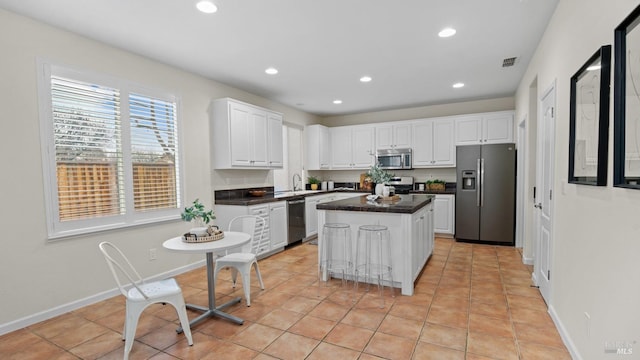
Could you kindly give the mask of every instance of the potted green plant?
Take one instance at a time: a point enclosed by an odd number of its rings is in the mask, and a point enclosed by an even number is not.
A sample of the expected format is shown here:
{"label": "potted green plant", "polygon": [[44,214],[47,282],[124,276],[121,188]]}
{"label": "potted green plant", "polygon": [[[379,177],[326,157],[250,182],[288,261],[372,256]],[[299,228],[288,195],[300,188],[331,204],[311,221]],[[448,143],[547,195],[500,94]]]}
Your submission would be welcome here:
{"label": "potted green plant", "polygon": [[189,231],[199,236],[207,234],[207,225],[211,220],[216,219],[213,210],[207,210],[203,204],[199,202],[199,199],[195,199],[190,207],[185,207],[181,215],[182,220],[188,222],[195,221],[196,226]]}
{"label": "potted green plant", "polygon": [[447,183],[443,180],[435,179],[431,180],[428,180],[426,183],[427,189],[433,191],[444,191],[445,189],[445,183]]}
{"label": "potted green plant", "polygon": [[311,190],[317,190],[318,188],[318,184],[322,183],[321,182],[317,177],[312,176],[308,176],[307,180],[310,185]]}
{"label": "potted green plant", "polygon": [[386,170],[381,168],[377,165],[374,165],[367,171],[366,176],[370,178],[375,185],[375,195],[382,195],[383,189],[385,185],[394,175]]}

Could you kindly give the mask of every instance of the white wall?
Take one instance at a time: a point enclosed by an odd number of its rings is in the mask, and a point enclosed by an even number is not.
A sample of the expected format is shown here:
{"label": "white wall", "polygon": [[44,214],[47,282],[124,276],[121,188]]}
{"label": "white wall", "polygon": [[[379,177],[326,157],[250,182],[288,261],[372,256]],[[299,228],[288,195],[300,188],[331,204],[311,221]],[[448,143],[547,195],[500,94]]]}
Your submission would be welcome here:
{"label": "white wall", "polygon": [[[537,98],[555,81],[556,85],[556,108],[555,179],[554,183],[555,205],[551,275],[550,311],[555,317],[576,358],[593,359],[622,358],[640,358],[640,222],[637,217],[640,212],[640,191],[612,188],[613,110],[611,106],[608,187],[583,186],[567,184],[568,160],[570,78],[600,46],[614,43],[614,29],[638,4],[638,0],[561,0],[555,13],[519,87],[516,96],[516,119],[521,119],[530,112],[529,87],[537,79]],[[604,351],[605,343],[628,342],[634,345],[633,356],[606,355]],[[590,315],[590,328],[588,331],[585,311]]]}
{"label": "white wall", "polygon": [[[317,122],[315,117],[267,100],[177,69],[34,21],[0,9],[0,96],[2,107],[2,130],[0,134],[0,146],[5,158],[0,182],[1,200],[0,225],[3,235],[0,241],[0,334],[47,315],[42,313],[62,306],[61,311],[70,304],[113,289],[115,285],[97,248],[99,241],[109,240],[122,247],[144,276],[159,274],[202,260],[203,256],[169,253],[160,246],[164,240],[182,233],[189,227],[187,223],[178,221],[107,232],[47,243],[46,234],[36,77],[36,58],[44,58],[60,64],[101,73],[176,92],[182,100],[181,116],[184,145],[186,202],[199,198],[211,206],[213,190],[225,187],[227,177],[241,177],[235,173],[212,174],[210,167],[208,118],[207,111],[210,100],[222,97],[231,97],[282,112],[286,121],[302,125]],[[271,172],[259,171],[242,175],[244,182],[264,184],[273,182]],[[158,249],[158,261],[148,261],[149,248]]]}

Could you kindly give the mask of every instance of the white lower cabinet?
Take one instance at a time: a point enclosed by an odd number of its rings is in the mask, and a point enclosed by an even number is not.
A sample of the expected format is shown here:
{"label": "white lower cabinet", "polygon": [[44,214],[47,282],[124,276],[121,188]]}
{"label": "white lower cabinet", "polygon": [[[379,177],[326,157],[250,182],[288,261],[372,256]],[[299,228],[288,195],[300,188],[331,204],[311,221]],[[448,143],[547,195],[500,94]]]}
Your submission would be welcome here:
{"label": "white lower cabinet", "polygon": [[287,245],[288,241],[287,212],[287,204],[285,200],[273,203],[269,203],[269,219],[271,247],[271,250],[282,248]]}
{"label": "white lower cabinet", "polygon": [[411,233],[413,238],[411,242],[412,249],[411,256],[411,269],[414,280],[419,275],[427,261],[433,250],[434,243],[433,218],[434,214],[433,207],[431,204],[424,207],[412,215],[412,229]]}
{"label": "white lower cabinet", "polygon": [[339,192],[333,193],[305,197],[305,217],[306,237],[315,236],[318,232],[318,211],[316,207],[318,204],[338,200],[365,195],[363,193],[345,192]]}
{"label": "white lower cabinet", "polygon": [[316,196],[305,197],[305,218],[306,238],[317,234],[318,228],[317,208],[315,207],[324,199],[329,198],[329,195],[320,195]]}
{"label": "white lower cabinet", "polygon": [[254,215],[262,217],[265,222],[264,227],[262,246],[258,251],[258,256],[281,251],[287,244],[287,238],[288,234],[287,225],[287,208],[286,201],[278,201],[276,202],[250,206],[230,205],[216,205],[215,209],[217,218],[215,223],[224,230],[228,228],[229,223],[234,217],[242,215]]}
{"label": "white lower cabinet", "polygon": [[434,232],[436,233],[453,235],[455,227],[455,200],[454,195],[445,194],[447,195],[435,195],[434,204]]}
{"label": "white lower cabinet", "polygon": [[[351,238],[355,244],[359,227],[363,225],[380,224],[388,227],[392,244],[391,255],[393,266],[393,286],[401,288],[402,295],[413,295],[415,281],[426,264],[433,250],[433,201],[411,214],[379,212],[331,210],[318,210],[318,227],[320,228],[326,223],[346,223],[350,225],[351,231]],[[321,230],[318,235],[318,242],[321,249],[325,245]]]}

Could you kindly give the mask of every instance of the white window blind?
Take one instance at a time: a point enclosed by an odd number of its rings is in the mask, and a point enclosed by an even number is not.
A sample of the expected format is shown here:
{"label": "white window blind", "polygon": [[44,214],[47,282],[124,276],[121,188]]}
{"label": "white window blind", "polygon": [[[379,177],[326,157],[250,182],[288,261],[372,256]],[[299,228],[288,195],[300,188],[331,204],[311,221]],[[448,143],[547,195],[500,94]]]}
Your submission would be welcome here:
{"label": "white window blind", "polygon": [[137,94],[131,94],[129,98],[130,114],[132,159],[134,186],[133,190],[135,210],[140,211],[162,208],[173,208],[177,207],[178,192],[176,186],[177,181],[176,156],[176,107],[174,103],[152,98]]}
{"label": "white window blind", "polygon": [[49,238],[56,238],[179,218],[181,206],[180,148],[178,138],[178,103],[173,95],[141,87],[125,81],[50,65],[43,64],[40,93],[42,106],[41,122],[43,138],[43,167],[46,179],[45,184]]}
{"label": "white window blind", "polygon": [[120,214],[124,211],[122,156],[121,145],[119,140],[121,136],[120,107],[120,96],[118,90],[84,83],[68,79],[51,76],[52,110],[56,163],[58,203],[60,221],[64,221]]}

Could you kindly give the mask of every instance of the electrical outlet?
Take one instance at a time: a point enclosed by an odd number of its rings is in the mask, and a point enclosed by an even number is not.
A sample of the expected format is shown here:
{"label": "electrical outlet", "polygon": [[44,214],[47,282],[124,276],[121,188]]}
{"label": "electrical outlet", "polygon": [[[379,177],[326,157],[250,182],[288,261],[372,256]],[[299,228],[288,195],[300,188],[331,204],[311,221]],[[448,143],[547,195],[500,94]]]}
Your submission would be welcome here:
{"label": "electrical outlet", "polygon": [[590,336],[590,317],[589,313],[585,312],[584,311],[584,315],[586,319],[586,328],[587,338],[591,337]]}
{"label": "electrical outlet", "polygon": [[157,258],[157,250],[156,248],[152,248],[150,249],[149,250],[149,260],[156,260]]}

